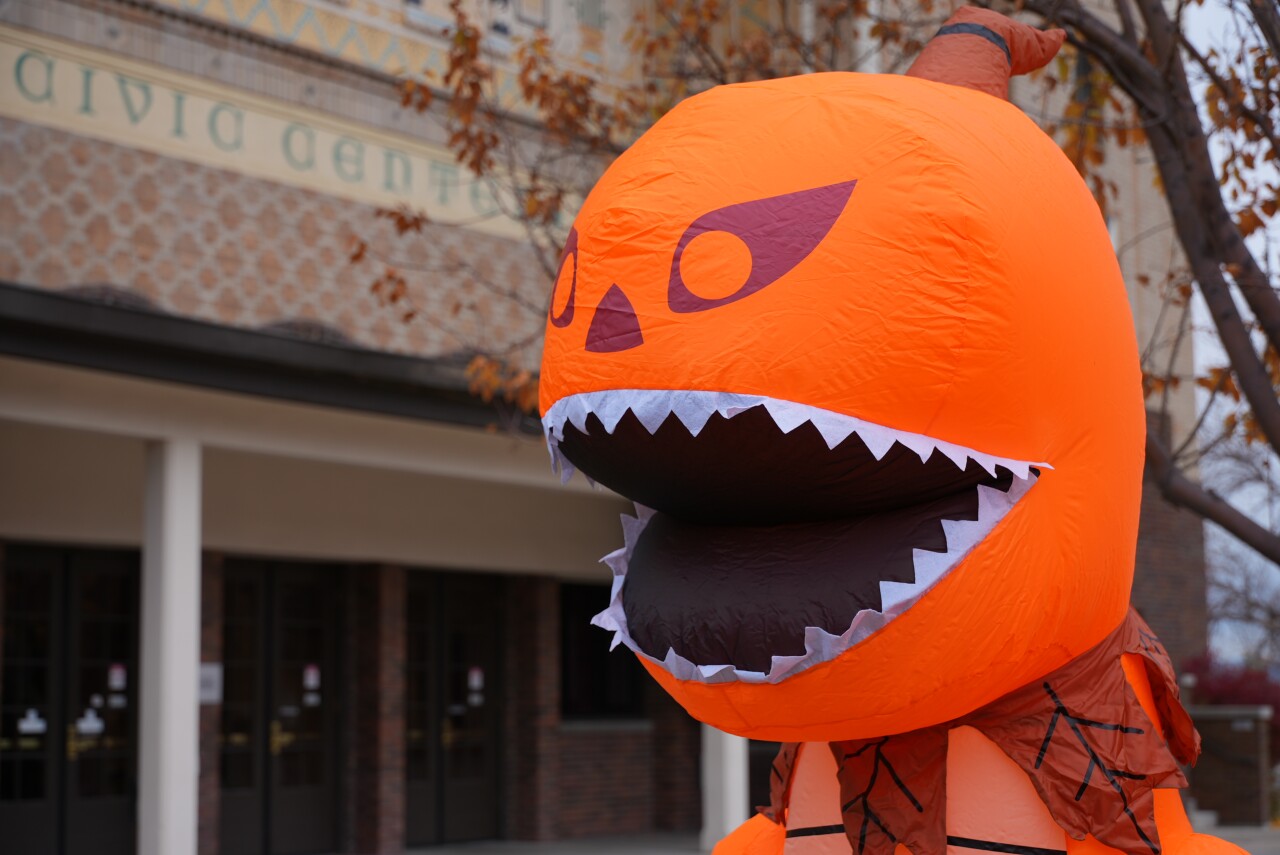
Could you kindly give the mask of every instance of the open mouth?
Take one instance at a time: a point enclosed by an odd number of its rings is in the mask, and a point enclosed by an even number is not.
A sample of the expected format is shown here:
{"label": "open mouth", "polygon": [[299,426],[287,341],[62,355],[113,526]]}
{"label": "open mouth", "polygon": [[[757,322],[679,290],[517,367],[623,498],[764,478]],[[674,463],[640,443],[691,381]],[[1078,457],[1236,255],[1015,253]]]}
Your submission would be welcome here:
{"label": "open mouth", "polygon": [[593,622],[614,633],[614,646],[621,642],[683,680],[776,682],[843,653],[900,615],[962,561],[1028,491],[1047,464],[1013,460],[798,403],[754,395],[664,390],[612,390],[574,395],[556,402],[543,419],[553,463],[567,479],[575,467],[637,503],[637,517],[623,516],[624,546],[604,558],[615,574],[610,604]]}

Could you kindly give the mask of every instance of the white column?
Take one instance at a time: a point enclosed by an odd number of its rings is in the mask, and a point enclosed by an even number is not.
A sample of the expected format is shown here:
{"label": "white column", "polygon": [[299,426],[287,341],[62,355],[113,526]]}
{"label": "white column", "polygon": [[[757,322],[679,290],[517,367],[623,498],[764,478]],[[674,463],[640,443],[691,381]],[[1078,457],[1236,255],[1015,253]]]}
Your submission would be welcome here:
{"label": "white column", "polygon": [[198,672],[200,655],[201,495],[201,447],[195,440],[169,439],[147,445],[142,592],[142,653],[138,825],[138,855],[197,855],[199,748]]}
{"label": "white column", "polygon": [[748,739],[728,734],[705,724],[702,728],[701,766],[703,819],[701,837],[701,849],[711,851],[716,843],[749,818],[748,765]]}

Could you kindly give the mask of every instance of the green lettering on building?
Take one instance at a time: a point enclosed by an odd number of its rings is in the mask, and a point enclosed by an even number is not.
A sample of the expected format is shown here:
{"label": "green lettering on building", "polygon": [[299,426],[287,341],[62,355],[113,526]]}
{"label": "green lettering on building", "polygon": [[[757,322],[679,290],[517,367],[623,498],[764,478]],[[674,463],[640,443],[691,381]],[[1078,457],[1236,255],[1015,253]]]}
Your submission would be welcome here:
{"label": "green lettering on building", "polygon": [[[288,125],[282,136],[282,147],[284,156],[289,165],[296,170],[303,171],[314,169],[315,165],[315,131],[309,127],[295,122]],[[298,137],[301,136],[302,144],[304,148],[302,155],[297,152]]]}
{"label": "green lettering on building", "polygon": [[92,105],[92,83],[95,70],[86,66],[81,66],[82,80],[82,93],[81,104],[78,112],[81,114],[91,116],[95,114]]}
{"label": "green lettering on building", "polygon": [[[32,51],[25,51],[16,60],[14,68],[15,83],[22,96],[33,103],[54,103],[53,84],[54,61],[51,57]],[[34,88],[28,65],[33,62],[43,69],[42,89]]]}
{"label": "green lettering on building", "polygon": [[176,138],[185,138],[185,104],[186,98],[185,93],[175,90],[172,91],[174,103],[173,108],[174,119],[171,135]]}
{"label": "green lettering on building", "polygon": [[448,163],[433,160],[429,162],[428,175],[428,187],[435,186],[437,190],[437,202],[444,207],[448,205],[451,190],[458,185],[458,170],[455,165]]}
{"label": "green lettering on building", "polygon": [[358,140],[347,137],[341,137],[333,146],[333,163],[335,171],[340,178],[349,182],[361,182],[364,177],[364,144]]}
{"label": "green lettering on building", "polygon": [[411,181],[411,165],[409,159],[404,153],[391,149],[384,149],[384,190],[404,194],[410,193]]}
{"label": "green lettering on building", "polygon": [[144,81],[116,74],[121,100],[131,124],[137,126],[148,114],[152,105],[153,95],[150,85]]}
{"label": "green lettering on building", "polygon": [[478,215],[488,217],[499,213],[499,207],[493,193],[492,186],[486,181],[477,179],[472,182],[470,196],[472,210]]}
{"label": "green lettering on building", "polygon": [[[243,146],[244,114],[242,110],[225,102],[219,102],[210,111],[208,121],[209,136],[214,145],[223,151],[232,152],[240,150]],[[220,121],[224,115],[228,118],[224,121]]]}

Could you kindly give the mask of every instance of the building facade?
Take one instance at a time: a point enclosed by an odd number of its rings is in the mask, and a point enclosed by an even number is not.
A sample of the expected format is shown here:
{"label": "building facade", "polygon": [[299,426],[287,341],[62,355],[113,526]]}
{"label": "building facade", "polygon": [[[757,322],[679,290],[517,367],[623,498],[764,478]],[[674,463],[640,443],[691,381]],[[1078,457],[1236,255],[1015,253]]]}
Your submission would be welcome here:
{"label": "building facade", "polygon": [[[417,301],[429,319],[459,300],[480,305],[443,326],[408,322],[369,293],[370,269],[347,263],[351,236],[374,224],[376,208],[414,202],[435,221],[425,236],[386,249],[429,264],[437,256],[459,257],[497,278],[541,293],[515,225],[493,215],[486,187],[468,180],[442,145],[431,118],[400,111],[392,75],[437,58],[432,7],[381,4],[411,18],[384,27],[365,5],[330,3],[9,3],[0,9],[0,489],[4,691],[0,692],[0,824],[19,852],[402,852],[407,847],[497,836],[533,839],[698,828],[698,727],[619,656],[605,655],[604,634],[586,626],[608,595],[598,557],[612,549],[626,504],[580,483],[562,486],[551,472],[542,442],[477,402],[462,375],[468,348],[527,334],[529,319],[472,280],[442,276]],[[588,627],[583,644],[564,646],[565,627]]]}
{"label": "building facade", "polygon": [[[545,285],[516,225],[499,214],[491,191],[455,164],[436,117],[402,109],[394,84],[402,72],[442,67],[447,4],[428,0],[6,0],[0,4],[0,639],[0,828],[14,851],[38,853],[384,853],[474,838],[546,839],[700,828],[702,763],[721,750],[692,721],[586,622],[606,601],[607,572],[595,562],[619,543],[618,498],[551,475],[543,445],[510,413],[469,396],[463,366],[479,343],[536,361],[536,345],[520,345],[542,322],[484,284],[492,280],[541,302]],[[1137,599],[1177,656],[1204,649],[1201,523],[1152,500],[1144,510]],[[606,74],[627,73],[628,3],[492,0],[474,7],[497,42],[548,27],[567,56]],[[432,220],[421,235],[378,237],[375,256],[426,271],[414,321],[370,292],[371,266],[349,261],[351,242],[377,221],[376,210],[403,204],[426,208]]]}

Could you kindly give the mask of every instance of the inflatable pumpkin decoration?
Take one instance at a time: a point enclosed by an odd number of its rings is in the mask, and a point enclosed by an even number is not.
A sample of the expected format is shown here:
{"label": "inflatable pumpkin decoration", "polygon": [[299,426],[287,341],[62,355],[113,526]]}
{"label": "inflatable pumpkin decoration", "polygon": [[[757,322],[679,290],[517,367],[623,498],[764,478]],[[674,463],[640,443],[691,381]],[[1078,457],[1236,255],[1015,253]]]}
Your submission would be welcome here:
{"label": "inflatable pumpkin decoration", "polygon": [[661,685],[696,718],[737,735],[787,743],[775,764],[773,804],[720,845],[727,852],[941,852],[953,847],[1032,854],[1121,850],[1132,855],[1235,847],[1191,834],[1174,790],[1199,748],[1164,650],[1128,605],[1140,500],[1144,418],[1135,336],[1110,238],[1088,189],[1052,141],[1005,99],[1009,76],[1046,64],[1063,40],[986,11],[963,10],[939,32],[907,76],[830,73],[720,87],[682,102],[615,161],[584,203],[568,239],[551,302],[541,381],[542,418],[555,461],[569,474],[574,467],[637,503],[638,516],[624,518],[625,545],[605,559],[615,573],[611,602],[596,621],[632,650]]}

